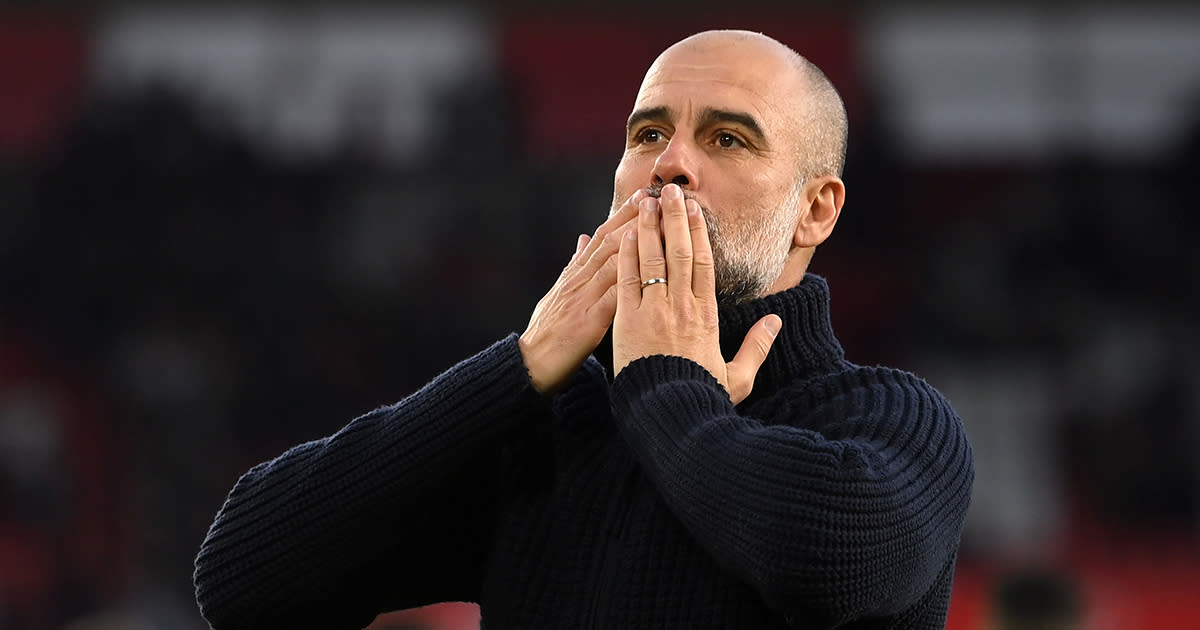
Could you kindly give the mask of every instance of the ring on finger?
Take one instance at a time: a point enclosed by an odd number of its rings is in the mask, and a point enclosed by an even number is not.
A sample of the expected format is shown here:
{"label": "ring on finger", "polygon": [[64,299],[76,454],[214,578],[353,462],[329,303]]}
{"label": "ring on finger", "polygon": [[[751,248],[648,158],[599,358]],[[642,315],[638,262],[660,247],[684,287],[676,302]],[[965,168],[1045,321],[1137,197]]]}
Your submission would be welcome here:
{"label": "ring on finger", "polygon": [[641,286],[643,289],[651,285],[662,283],[663,284],[667,283],[667,278],[657,277],[646,280],[641,283]]}

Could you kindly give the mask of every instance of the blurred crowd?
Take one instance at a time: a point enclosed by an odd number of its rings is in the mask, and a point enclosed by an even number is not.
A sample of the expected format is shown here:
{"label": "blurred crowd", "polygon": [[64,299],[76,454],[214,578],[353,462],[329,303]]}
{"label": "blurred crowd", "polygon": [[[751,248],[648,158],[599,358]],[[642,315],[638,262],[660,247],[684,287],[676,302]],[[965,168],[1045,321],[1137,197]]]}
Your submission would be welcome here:
{"label": "blurred crowd", "polygon": [[[196,107],[192,96],[163,85],[85,101],[53,150],[34,160],[0,162],[0,628],[200,628],[190,585],[192,559],[212,517],[240,472],[298,442],[326,435],[360,413],[402,397],[448,366],[524,323],[572,250],[576,233],[590,231],[607,213],[615,154],[608,160],[547,164],[528,155],[503,84],[465,86],[441,96],[435,143],[412,165],[389,165],[348,145],[329,157],[289,160],[259,148],[234,127]],[[892,364],[922,373],[947,393],[968,424],[982,469],[963,550],[964,564],[1076,545],[1100,554],[1112,540],[1176,540],[1185,551],[1195,547],[1200,505],[1200,385],[1198,271],[1191,244],[1200,234],[1192,191],[1200,157],[1200,124],[1193,125],[1172,151],[1149,159],[1062,155],[1040,163],[958,167],[908,163],[883,121],[864,108],[852,125],[847,207],[831,241],[819,249],[811,270],[831,279],[836,327],[855,362]]]}

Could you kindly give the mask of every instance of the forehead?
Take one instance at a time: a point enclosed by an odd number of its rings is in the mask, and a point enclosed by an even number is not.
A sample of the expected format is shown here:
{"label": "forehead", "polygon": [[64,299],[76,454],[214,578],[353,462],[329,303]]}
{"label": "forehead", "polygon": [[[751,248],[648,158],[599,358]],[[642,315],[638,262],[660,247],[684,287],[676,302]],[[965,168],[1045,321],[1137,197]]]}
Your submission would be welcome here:
{"label": "forehead", "polygon": [[743,45],[719,45],[702,47],[672,48],[662,54],[648,70],[638,94],[634,109],[644,109],[663,106],[679,112],[699,112],[706,108],[745,112],[753,116],[768,129],[777,129],[790,119],[791,108],[795,107],[795,69],[774,51]]}

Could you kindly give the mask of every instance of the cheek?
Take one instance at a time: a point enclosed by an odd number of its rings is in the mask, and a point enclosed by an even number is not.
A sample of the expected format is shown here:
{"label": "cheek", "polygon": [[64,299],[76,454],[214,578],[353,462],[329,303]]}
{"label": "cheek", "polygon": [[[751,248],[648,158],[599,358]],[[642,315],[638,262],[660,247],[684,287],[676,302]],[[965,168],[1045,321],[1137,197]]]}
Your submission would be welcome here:
{"label": "cheek", "polygon": [[763,171],[755,175],[754,187],[757,192],[756,206],[765,212],[779,212],[795,186],[796,181],[794,173],[774,170],[770,172]]}
{"label": "cheek", "polygon": [[720,216],[716,218],[731,229],[736,226],[752,223],[757,224],[774,220],[789,192],[791,182],[787,182],[788,186],[779,185],[788,177],[775,172],[758,171],[730,182],[731,186],[725,192],[722,203],[715,204],[714,211]]}
{"label": "cheek", "polygon": [[772,203],[781,202],[783,198],[795,183],[794,174],[773,168],[769,169],[760,169],[753,172],[753,187],[759,192],[759,196],[763,201]]}
{"label": "cheek", "polygon": [[778,207],[778,176],[760,171],[747,173],[733,182],[731,188],[726,191],[727,206],[723,209],[726,221],[761,221],[763,212],[768,208]]}
{"label": "cheek", "polygon": [[632,193],[631,187],[635,186],[631,180],[631,162],[630,157],[626,156],[621,159],[616,168],[614,175],[614,189],[615,199],[623,200],[629,197]]}
{"label": "cheek", "polygon": [[650,175],[652,162],[647,160],[644,156],[631,155],[626,153],[617,165],[614,176],[614,206],[624,202],[639,189],[648,186],[650,182]]}

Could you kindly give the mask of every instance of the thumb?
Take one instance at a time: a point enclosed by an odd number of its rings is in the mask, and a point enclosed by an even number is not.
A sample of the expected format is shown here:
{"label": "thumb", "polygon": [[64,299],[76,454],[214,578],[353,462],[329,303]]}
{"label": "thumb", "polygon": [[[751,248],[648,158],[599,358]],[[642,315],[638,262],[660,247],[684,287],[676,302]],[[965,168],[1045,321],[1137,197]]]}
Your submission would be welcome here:
{"label": "thumb", "polygon": [[779,316],[772,314],[762,318],[749,330],[741,346],[732,361],[726,364],[726,369],[731,400],[735,405],[740,403],[751,393],[756,375],[767,356],[782,326],[782,321]]}

